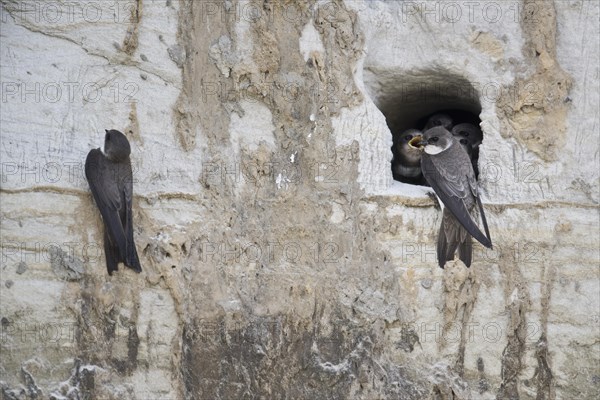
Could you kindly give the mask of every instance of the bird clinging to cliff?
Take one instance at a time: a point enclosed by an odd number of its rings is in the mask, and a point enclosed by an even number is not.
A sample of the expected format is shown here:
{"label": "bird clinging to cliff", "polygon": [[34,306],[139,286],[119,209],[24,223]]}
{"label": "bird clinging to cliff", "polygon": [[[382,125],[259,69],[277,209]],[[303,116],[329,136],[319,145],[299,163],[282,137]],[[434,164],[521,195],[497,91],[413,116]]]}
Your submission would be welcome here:
{"label": "bird clinging to cliff", "polygon": [[118,263],[122,262],[137,272],[141,272],[141,268],[133,237],[132,206],[133,185],[131,164],[129,156],[131,152],[130,144],[124,134],[116,130],[106,130],[104,145],[100,148],[91,150],[88,154],[85,165],[85,174],[97,206],[101,214],[104,226],[104,245],[107,268],[109,275],[118,269]]}
{"label": "bird clinging to cliff", "polygon": [[[454,259],[454,255],[457,249],[459,257],[468,268],[471,264],[472,256],[472,243],[471,236],[478,240],[484,247],[493,248],[485,216],[478,193],[477,183],[470,159],[466,151],[462,149],[460,144],[446,128],[439,126],[429,129],[424,133],[422,138],[416,137],[410,141],[409,145],[422,148],[424,151],[421,157],[421,170],[427,181],[445,206],[438,236],[437,247],[438,264],[443,269],[446,262]],[[478,216],[475,208],[477,202],[485,231],[485,236],[474,222]]]}

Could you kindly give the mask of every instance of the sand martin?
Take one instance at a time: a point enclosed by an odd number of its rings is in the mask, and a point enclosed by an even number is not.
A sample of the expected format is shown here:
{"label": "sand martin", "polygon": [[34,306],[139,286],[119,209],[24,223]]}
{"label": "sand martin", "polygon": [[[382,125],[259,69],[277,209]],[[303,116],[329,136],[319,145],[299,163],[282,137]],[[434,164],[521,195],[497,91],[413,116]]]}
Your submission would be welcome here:
{"label": "sand martin", "polygon": [[480,128],[475,125],[468,123],[461,123],[454,126],[451,131],[453,136],[467,138],[470,142],[473,149],[477,149],[481,143],[483,139],[483,134]]}
{"label": "sand martin", "polygon": [[392,164],[393,179],[406,183],[422,185],[426,184],[425,180],[421,172],[421,150],[417,148],[409,146],[409,142],[414,137],[423,135],[421,131],[414,129],[409,129],[399,134],[394,134],[393,139],[392,151],[393,155]]}
{"label": "sand martin", "polygon": [[[452,135],[448,130],[442,127],[435,127],[424,132],[422,138],[416,137],[410,141],[409,145],[422,148],[421,165],[422,172],[427,181],[445,206],[437,242],[437,253],[439,266],[443,269],[446,261],[453,260],[457,248],[459,257],[468,268],[471,264],[472,256],[472,243],[471,236],[478,240],[484,247],[493,248],[485,216],[478,193],[477,183],[470,159],[466,151],[461,148],[461,144]],[[485,232],[485,236],[475,223],[477,219],[476,202],[480,213]]]}
{"label": "sand martin", "polygon": [[124,134],[116,130],[106,130],[105,138],[103,147],[91,150],[88,154],[85,165],[85,174],[97,206],[100,211],[104,225],[104,245],[107,268],[109,275],[118,269],[118,263],[120,262],[140,273],[141,268],[133,237],[132,206],[133,183],[132,178],[132,170],[129,156],[131,152],[130,144]]}

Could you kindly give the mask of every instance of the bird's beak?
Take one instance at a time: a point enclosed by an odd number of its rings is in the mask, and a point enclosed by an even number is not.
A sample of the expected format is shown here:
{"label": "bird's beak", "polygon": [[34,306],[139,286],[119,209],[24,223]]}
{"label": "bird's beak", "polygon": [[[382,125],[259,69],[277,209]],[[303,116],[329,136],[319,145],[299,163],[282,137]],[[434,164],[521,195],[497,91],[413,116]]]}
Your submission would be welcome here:
{"label": "bird's beak", "polygon": [[423,139],[422,136],[418,135],[414,137],[408,142],[410,148],[421,149],[428,143],[422,140]]}

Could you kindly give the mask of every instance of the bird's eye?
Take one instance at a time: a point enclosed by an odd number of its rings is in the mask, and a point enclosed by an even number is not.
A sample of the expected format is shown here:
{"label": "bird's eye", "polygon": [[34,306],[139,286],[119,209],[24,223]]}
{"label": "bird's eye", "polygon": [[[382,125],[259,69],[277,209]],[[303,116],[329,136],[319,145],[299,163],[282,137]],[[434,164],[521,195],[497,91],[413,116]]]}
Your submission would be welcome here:
{"label": "bird's eye", "polygon": [[462,136],[467,137],[469,136],[469,132],[465,131],[461,131],[460,134]]}
{"label": "bird's eye", "polygon": [[464,145],[468,144],[468,140],[464,139],[461,139],[460,142],[463,146]]}
{"label": "bird's eye", "polygon": [[430,143],[434,143],[438,141],[440,139],[437,137],[432,137],[427,141]]}
{"label": "bird's eye", "polygon": [[413,137],[412,135],[408,135],[403,139],[406,141],[410,141]]}

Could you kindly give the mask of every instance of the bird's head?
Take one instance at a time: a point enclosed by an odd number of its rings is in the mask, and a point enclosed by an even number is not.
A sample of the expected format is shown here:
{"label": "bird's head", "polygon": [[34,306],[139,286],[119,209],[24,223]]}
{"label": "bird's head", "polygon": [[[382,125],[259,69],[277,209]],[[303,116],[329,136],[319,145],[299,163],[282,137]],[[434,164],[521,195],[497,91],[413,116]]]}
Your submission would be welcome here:
{"label": "bird's head", "polygon": [[475,125],[468,123],[462,123],[457,125],[452,128],[452,135],[456,137],[460,140],[461,138],[465,138],[468,140],[472,147],[476,147],[482,142],[483,136],[481,129]]}
{"label": "bird's head", "polygon": [[411,146],[422,149],[428,154],[433,155],[441,153],[451,147],[455,142],[450,132],[442,126],[436,126],[424,132],[422,137],[419,139],[414,138],[409,143]]}
{"label": "bird's head", "polygon": [[127,138],[124,134],[117,130],[105,130],[105,139],[102,151],[105,156],[112,161],[117,162],[123,161],[130,155],[131,151],[130,145]]}
{"label": "bird's head", "polygon": [[397,150],[401,150],[402,148],[413,147],[408,144],[416,137],[422,137],[422,132],[416,129],[409,129],[405,131],[395,138],[395,145],[397,148]]}
{"label": "bird's head", "polygon": [[452,118],[448,115],[443,113],[439,113],[432,115],[428,120],[426,125],[426,129],[429,129],[433,127],[440,126],[441,126],[447,129],[451,129],[452,127],[453,122]]}
{"label": "bird's head", "polygon": [[404,159],[405,161],[415,163],[419,166],[421,153],[418,149],[410,145],[410,142],[416,138],[421,138],[422,132],[416,129],[408,129],[396,137],[394,137],[394,144],[396,152],[400,154]]}

